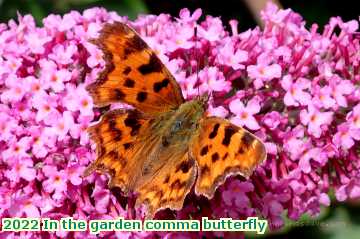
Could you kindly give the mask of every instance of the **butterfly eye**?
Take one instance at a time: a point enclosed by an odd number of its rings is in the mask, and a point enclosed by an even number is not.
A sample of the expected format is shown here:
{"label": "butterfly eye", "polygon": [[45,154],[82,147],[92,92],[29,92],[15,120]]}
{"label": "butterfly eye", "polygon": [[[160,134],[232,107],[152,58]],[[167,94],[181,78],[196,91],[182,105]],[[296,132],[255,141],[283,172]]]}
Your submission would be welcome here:
{"label": "butterfly eye", "polygon": [[175,121],[174,126],[173,125],[174,130],[179,130],[180,129],[182,125],[182,121],[178,120],[179,121]]}

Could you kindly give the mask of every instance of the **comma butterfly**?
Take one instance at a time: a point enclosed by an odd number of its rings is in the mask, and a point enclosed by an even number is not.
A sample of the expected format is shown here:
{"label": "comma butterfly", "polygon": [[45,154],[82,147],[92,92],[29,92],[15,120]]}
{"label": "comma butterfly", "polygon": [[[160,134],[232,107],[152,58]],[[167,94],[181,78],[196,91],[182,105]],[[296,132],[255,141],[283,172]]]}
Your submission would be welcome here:
{"label": "comma butterfly", "polygon": [[105,69],[94,83],[90,84],[87,88],[97,106],[103,106],[116,102],[122,102],[132,105],[135,109],[123,110],[112,110],[104,114],[99,123],[88,128],[91,139],[96,143],[97,159],[85,170],[85,175],[91,174],[94,170],[111,175],[109,187],[118,186],[126,193],[132,190],[138,194],[137,205],[144,203],[147,207],[147,217],[152,218],[157,211],[164,208],[178,209],[182,208],[184,200],[194,184],[196,194],[212,198],[217,187],[224,182],[228,176],[237,174],[247,177],[251,175],[256,166],[266,159],[265,145],[254,135],[222,118],[205,116],[208,96],[201,96],[189,101],[185,101],[179,86],[174,78],[157,56],[139,36],[135,31],[125,24],[118,22],[104,25],[98,38],[92,42],[102,49],[106,63]]}

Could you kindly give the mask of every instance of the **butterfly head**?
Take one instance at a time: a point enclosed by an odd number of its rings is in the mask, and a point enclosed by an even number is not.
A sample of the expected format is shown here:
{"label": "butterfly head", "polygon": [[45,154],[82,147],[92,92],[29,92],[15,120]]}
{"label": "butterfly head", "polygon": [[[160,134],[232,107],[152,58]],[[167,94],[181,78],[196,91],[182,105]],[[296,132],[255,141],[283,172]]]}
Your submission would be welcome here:
{"label": "butterfly head", "polygon": [[210,98],[210,94],[207,92],[206,92],[202,95],[200,95],[196,96],[195,101],[197,101],[201,107],[205,110],[207,109],[208,102]]}

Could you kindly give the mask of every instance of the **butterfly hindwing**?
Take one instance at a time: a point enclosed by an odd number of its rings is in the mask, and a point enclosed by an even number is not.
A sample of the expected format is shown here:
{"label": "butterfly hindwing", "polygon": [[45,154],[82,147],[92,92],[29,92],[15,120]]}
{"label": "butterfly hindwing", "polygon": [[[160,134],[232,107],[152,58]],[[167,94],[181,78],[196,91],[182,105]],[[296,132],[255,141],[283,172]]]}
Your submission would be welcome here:
{"label": "butterfly hindwing", "polygon": [[127,192],[131,187],[133,178],[132,176],[141,163],[132,160],[132,156],[140,149],[143,142],[141,136],[148,130],[150,123],[150,119],[145,119],[141,113],[135,110],[112,110],[103,115],[99,123],[88,128],[88,131],[92,140],[96,143],[97,158],[86,170],[85,175],[90,175],[94,170],[109,173],[111,180],[109,183],[110,186],[118,186]]}
{"label": "butterfly hindwing", "polygon": [[198,139],[194,144],[192,151],[198,165],[198,175],[195,188],[197,195],[202,194],[211,199],[218,185],[224,182],[228,175],[239,174],[246,177],[250,176],[256,166],[266,159],[265,145],[254,135],[242,128],[234,125],[227,120],[216,117],[209,117],[202,120]]}
{"label": "butterfly hindwing", "polygon": [[88,90],[92,96],[95,104],[100,106],[107,105],[113,102],[124,102],[134,106],[139,110],[146,113],[153,113],[164,112],[177,107],[184,101],[180,88],[171,74],[162,63],[157,56],[139,36],[136,32],[125,24],[118,22],[109,24],[105,24],[100,33],[100,37],[92,42],[100,47],[105,54],[106,68],[99,76],[96,82],[88,86]]}
{"label": "butterfly hindwing", "polygon": [[171,158],[168,163],[163,166],[152,178],[145,183],[139,186],[136,190],[138,193],[137,205],[144,203],[147,207],[147,218],[152,218],[157,211],[163,208],[169,208],[175,210],[181,209],[185,198],[194,183],[196,176],[196,165],[195,160],[190,157],[188,153],[182,155],[177,153],[177,156]]}

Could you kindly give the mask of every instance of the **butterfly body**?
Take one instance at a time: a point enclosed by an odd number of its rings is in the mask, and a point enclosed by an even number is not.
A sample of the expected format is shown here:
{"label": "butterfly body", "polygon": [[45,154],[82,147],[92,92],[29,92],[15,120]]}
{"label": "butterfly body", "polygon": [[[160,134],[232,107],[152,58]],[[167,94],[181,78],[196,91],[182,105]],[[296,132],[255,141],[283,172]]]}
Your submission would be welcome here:
{"label": "butterfly body", "polygon": [[118,186],[125,193],[132,191],[138,193],[137,204],[146,204],[148,211],[147,217],[151,218],[159,210],[163,208],[180,209],[186,196],[194,185],[195,193],[210,198],[214,195],[216,188],[224,182],[226,178],[232,175],[241,175],[248,178],[257,166],[266,159],[265,145],[254,135],[242,128],[234,125],[227,120],[216,117],[208,117],[206,111],[208,99],[207,95],[197,97],[186,102],[182,95],[180,87],[174,78],[154,53],[133,29],[122,23],[112,23],[104,26],[100,33],[100,37],[94,41],[105,53],[106,67],[95,82],[86,87],[93,99],[95,104],[100,106],[107,105],[113,102],[122,102],[132,105],[135,109],[126,110],[122,109],[109,111],[102,116],[99,122],[88,129],[91,139],[96,143],[97,159],[85,170],[85,176],[95,171],[106,173],[110,175],[109,187]]}
{"label": "butterfly body", "polygon": [[[198,138],[200,131],[200,122],[205,113],[205,106],[206,102],[203,100],[208,98],[206,97],[199,98],[199,97],[193,100],[184,102],[176,109],[166,112],[161,113],[150,120],[152,123],[148,132],[144,135],[138,135],[139,138],[149,138],[154,137],[153,142],[156,142],[149,151],[144,160],[143,167],[139,173],[138,184],[133,186],[132,189],[133,190],[141,186],[145,182],[167,163],[171,162],[172,158],[177,158],[178,153],[182,155],[186,154],[190,157],[193,157],[191,150],[190,152],[191,144]],[[138,160],[135,157],[134,160]]]}
{"label": "butterfly body", "polygon": [[199,123],[205,112],[205,107],[202,101],[198,99],[194,99],[194,100],[183,103],[179,108],[175,110],[170,112],[169,118],[161,118],[159,121],[161,125],[161,131],[162,144],[163,148],[170,147],[173,145],[183,145],[186,147],[191,140],[197,133],[199,129]]}

